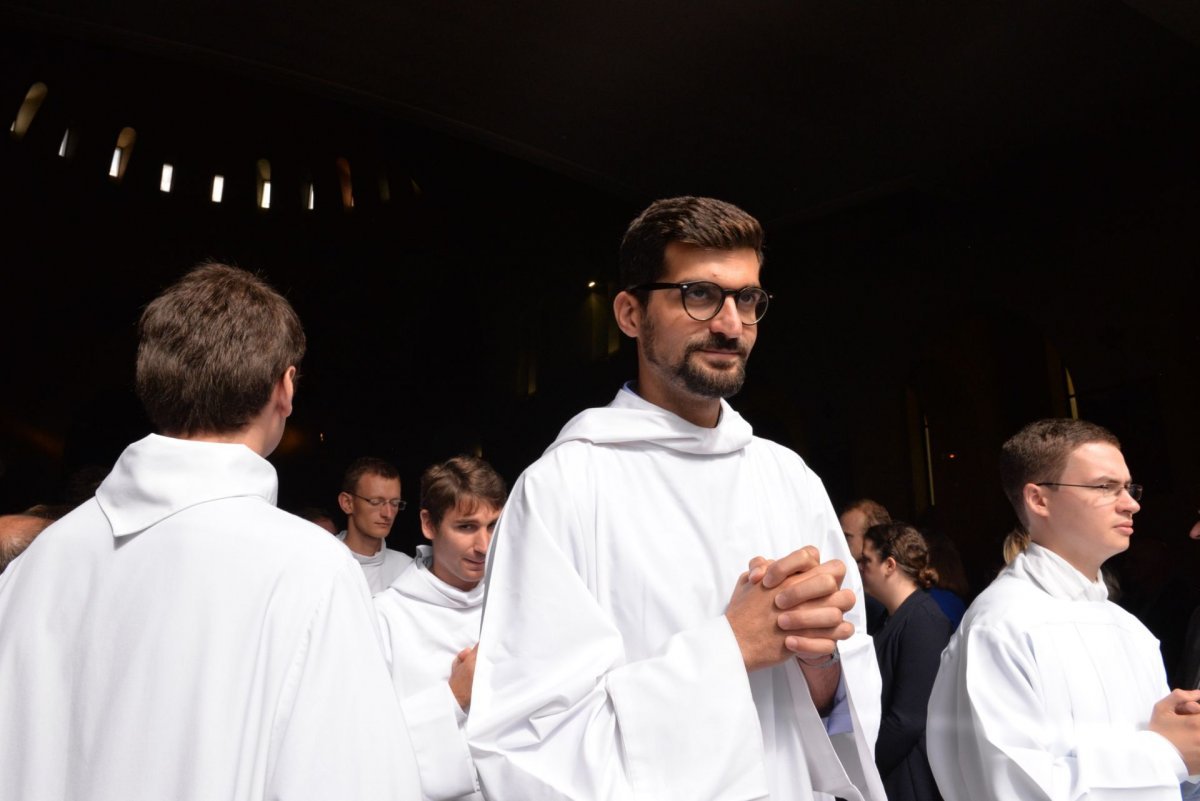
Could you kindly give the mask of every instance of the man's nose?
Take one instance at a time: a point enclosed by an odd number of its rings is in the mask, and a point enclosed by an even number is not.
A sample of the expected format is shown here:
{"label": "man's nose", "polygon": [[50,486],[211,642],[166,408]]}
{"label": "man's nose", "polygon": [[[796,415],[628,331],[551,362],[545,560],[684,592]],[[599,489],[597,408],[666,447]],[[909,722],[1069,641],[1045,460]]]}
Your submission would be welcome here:
{"label": "man's nose", "polygon": [[1140,504],[1130,493],[1127,488],[1122,488],[1118,495],[1118,506],[1124,510],[1128,510],[1132,513],[1137,513],[1140,509]]}
{"label": "man's nose", "polygon": [[721,307],[715,316],[709,321],[710,331],[721,334],[728,338],[737,338],[742,332],[743,324],[739,314],[734,295],[723,298]]}

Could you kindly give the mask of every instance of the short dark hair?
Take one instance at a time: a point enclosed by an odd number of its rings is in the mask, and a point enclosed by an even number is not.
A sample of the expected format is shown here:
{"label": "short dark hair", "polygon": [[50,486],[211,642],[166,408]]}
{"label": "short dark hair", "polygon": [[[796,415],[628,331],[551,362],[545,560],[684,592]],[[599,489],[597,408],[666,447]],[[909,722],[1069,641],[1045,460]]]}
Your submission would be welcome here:
{"label": "short dark hair", "polygon": [[400,475],[398,469],[391,463],[383,459],[375,457],[361,457],[354,460],[347,468],[343,476],[342,485],[342,491],[349,493],[354,493],[361,478],[368,474],[377,475],[385,479],[399,479]]}
{"label": "short dark hair", "polygon": [[872,543],[879,555],[880,562],[892,557],[901,571],[923,589],[928,589],[938,582],[938,573],[930,563],[930,549],[924,536],[918,529],[902,521],[871,526],[864,534],[864,541]]}
{"label": "short dark hair", "polygon": [[274,387],[290,366],[299,366],[307,345],[301,323],[289,302],[263,280],[241,269],[209,262],[194,269],[148,304],[140,320],[135,389],[151,420],[160,432],[175,435],[234,432],[243,428],[267,405]]}
{"label": "short dark hair", "polygon": [[1049,418],[1030,423],[1003,444],[1001,451],[999,469],[1002,487],[1022,526],[1029,526],[1025,513],[1024,488],[1028,483],[1053,482],[1060,478],[1071,453],[1084,444],[1099,442],[1110,444],[1119,449],[1121,444],[1112,432],[1102,426],[1082,420],[1063,418]]}
{"label": "short dark hair", "polygon": [[865,516],[868,527],[884,524],[891,523],[892,519],[887,509],[881,504],[869,498],[861,498],[844,506],[839,516],[855,510],[861,511]]}
{"label": "short dark hair", "polygon": [[502,508],[507,499],[507,487],[503,478],[485,461],[477,457],[462,455],[431,466],[422,475],[420,485],[420,509],[428,512],[434,525],[440,523],[445,514],[456,507],[462,499],[472,498],[498,509]]}
{"label": "short dark hair", "polygon": [[683,196],[655,201],[631,222],[624,235],[619,252],[620,279],[623,290],[658,280],[664,273],[664,256],[667,245],[673,242],[718,250],[753,249],[761,266],[763,259],[763,229],[755,218],[735,205],[711,198]]}

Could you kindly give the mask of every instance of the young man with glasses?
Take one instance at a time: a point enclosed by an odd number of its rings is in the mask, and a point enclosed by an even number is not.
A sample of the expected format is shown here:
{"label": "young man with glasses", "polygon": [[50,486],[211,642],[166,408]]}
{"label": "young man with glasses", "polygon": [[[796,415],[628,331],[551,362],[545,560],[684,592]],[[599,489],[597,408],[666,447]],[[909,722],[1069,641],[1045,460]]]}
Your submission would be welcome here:
{"label": "young man with glasses", "polygon": [[405,509],[406,503],[401,497],[401,484],[398,469],[386,460],[371,457],[361,457],[350,464],[343,477],[342,490],[338,496],[339,507],[347,515],[347,528],[336,536],[345,543],[362,568],[372,595],[385,590],[412,561],[411,557],[399,551],[387,548],[386,539],[395,521],[397,513]]}
{"label": "young man with glasses", "polygon": [[864,627],[859,581],[836,515],[819,480],[793,451],[753,436],[750,425],[723,400],[737,392],[771,296],[760,285],[762,231],[756,219],[726,202],[685,196],[654,203],[631,224],[620,249],[622,290],[613,301],[617,323],[637,342],[638,374],[606,408],[588,409],[569,422],[545,455],[519,478],[501,519],[492,550],[468,733],[485,794],[494,798],[592,799],[811,799],[820,791],[856,801],[884,798],[872,754],[879,723],[880,678],[874,652]]}
{"label": "young man with glasses", "polygon": [[1108,600],[1100,565],[1128,548],[1143,487],[1132,482],[1116,436],[1102,427],[1080,420],[1048,419],[1028,425],[1003,445],[1000,464],[1001,482],[1025,533],[1023,549],[971,606],[944,654],[931,697],[926,736],[931,766],[945,801],[974,801],[1135,798],[1150,801],[1195,797],[1197,789],[1187,778],[1200,771],[1200,691],[1169,691],[1156,638],[1135,618]]}

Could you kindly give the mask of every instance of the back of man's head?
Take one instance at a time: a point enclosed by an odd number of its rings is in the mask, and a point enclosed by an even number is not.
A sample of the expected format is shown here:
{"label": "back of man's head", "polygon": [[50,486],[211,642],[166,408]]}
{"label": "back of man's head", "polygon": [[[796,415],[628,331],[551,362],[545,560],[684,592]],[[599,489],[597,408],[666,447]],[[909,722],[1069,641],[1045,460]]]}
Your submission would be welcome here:
{"label": "back of man's head", "polygon": [[262,280],[244,270],[210,262],[194,269],[149,304],[140,319],[136,380],[137,393],[154,425],[161,433],[179,436],[233,432],[245,428],[270,400],[273,388],[290,367],[299,365],[306,348],[305,336],[298,318],[288,301]]}
{"label": "back of man's head", "polygon": [[667,245],[673,242],[717,250],[752,249],[762,264],[763,229],[755,218],[735,205],[711,198],[685,196],[655,201],[630,223],[621,244],[619,254],[620,285],[626,289],[658,280],[664,273],[664,255]]}
{"label": "back of man's head", "polygon": [[374,457],[360,457],[351,462],[344,473],[342,483],[342,491],[352,494],[356,492],[360,479],[365,475],[376,475],[386,479],[399,479],[400,475],[395,465],[383,459]]}
{"label": "back of man's head", "polygon": [[1080,446],[1094,442],[1107,443],[1119,449],[1121,444],[1114,434],[1102,426],[1085,421],[1066,418],[1052,418],[1036,421],[1026,426],[1002,445],[999,468],[1002,487],[1023,528],[1028,530],[1029,520],[1025,507],[1024,487],[1029,483],[1054,482],[1059,480],[1070,456]]}

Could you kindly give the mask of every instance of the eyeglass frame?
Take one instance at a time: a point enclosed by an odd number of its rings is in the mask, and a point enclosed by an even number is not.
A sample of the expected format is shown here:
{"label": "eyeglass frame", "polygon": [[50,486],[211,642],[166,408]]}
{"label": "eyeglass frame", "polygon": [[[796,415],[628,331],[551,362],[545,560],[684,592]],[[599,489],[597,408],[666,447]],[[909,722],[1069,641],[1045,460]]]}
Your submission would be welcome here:
{"label": "eyeglass frame", "polygon": [[350,491],[345,491],[347,494],[365,501],[374,508],[378,508],[385,504],[387,504],[392,507],[393,511],[404,511],[407,506],[407,502],[402,499],[369,498]]}
{"label": "eyeglass frame", "polygon": [[1093,485],[1053,482],[1036,482],[1036,486],[1070,487],[1085,488],[1096,490],[1103,490],[1107,493],[1112,492],[1111,496],[1114,500],[1119,498],[1121,491],[1125,491],[1135,502],[1140,501],[1144,491],[1144,486],[1138,483],[1130,482],[1122,484],[1117,482],[1109,482]]}
{"label": "eyeglass frame", "polygon": [[[774,295],[759,286],[747,285],[737,289],[725,289],[715,282],[704,280],[685,282],[649,282],[630,287],[627,291],[632,293],[664,289],[679,289],[682,306],[690,318],[698,322],[706,322],[713,319],[719,315],[728,297],[735,297],[736,306],[736,295],[751,289],[761,292],[766,299],[766,307],[761,315],[751,323],[738,316],[743,325],[757,325],[764,317]],[[721,299],[710,316],[702,318],[696,316],[689,308],[685,298],[687,289],[700,284],[708,284],[716,287],[721,294]]]}

